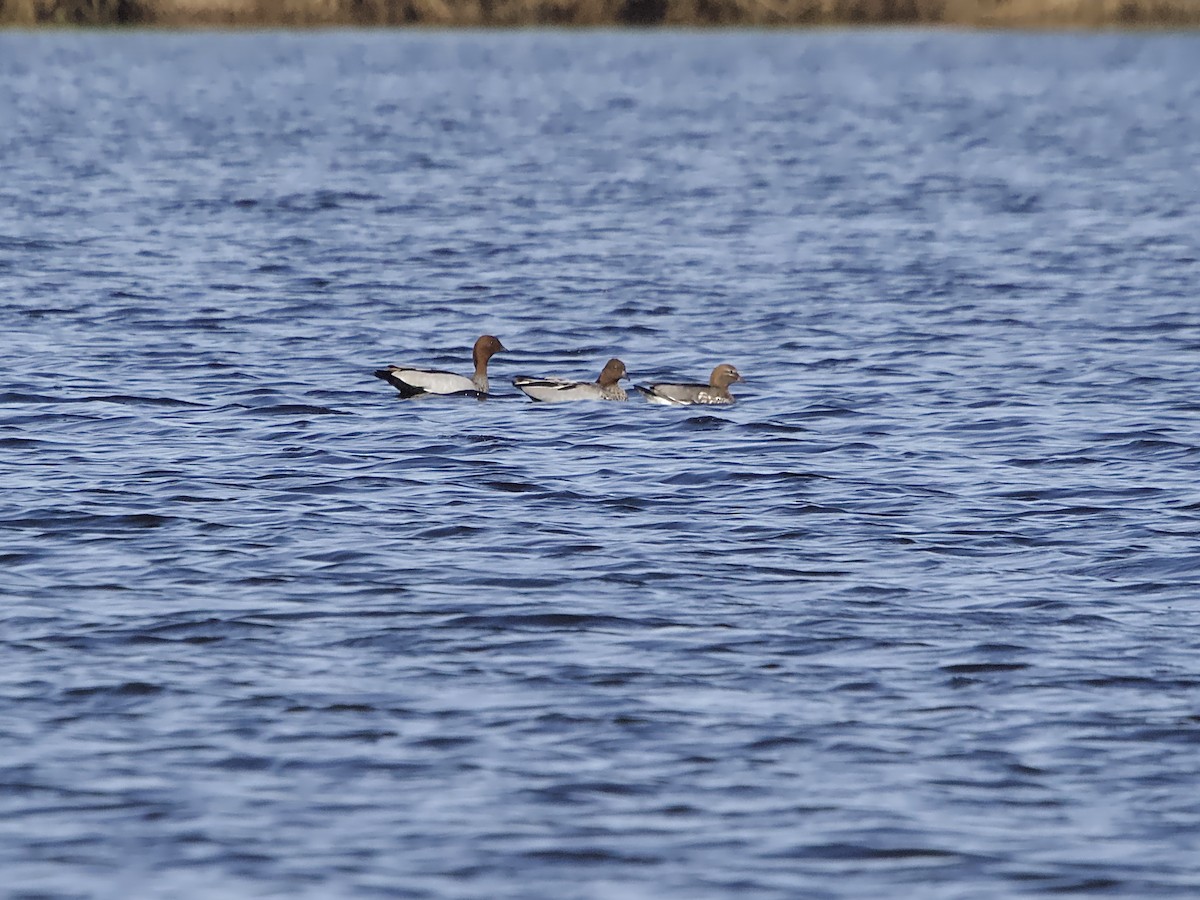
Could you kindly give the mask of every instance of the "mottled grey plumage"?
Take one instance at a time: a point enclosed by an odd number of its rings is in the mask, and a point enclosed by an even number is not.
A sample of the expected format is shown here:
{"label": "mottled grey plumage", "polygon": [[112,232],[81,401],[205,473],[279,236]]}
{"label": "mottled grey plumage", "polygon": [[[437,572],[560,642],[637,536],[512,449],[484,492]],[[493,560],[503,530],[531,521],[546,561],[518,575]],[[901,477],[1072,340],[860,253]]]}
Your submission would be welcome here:
{"label": "mottled grey plumage", "polygon": [[536,378],[528,376],[517,376],[512,381],[513,385],[535,401],[548,402],[557,402],[577,400],[604,400],[623,401],[627,399],[627,394],[619,385],[619,379],[627,377],[624,365],[618,358],[608,360],[597,382],[576,382],[558,378]]}
{"label": "mottled grey plumage", "polygon": [[730,383],[744,381],[734,366],[727,364],[720,364],[712,371],[709,384],[687,383],[658,383],[647,386],[638,385],[634,387],[646,397],[649,402],[664,405],[726,405],[734,403],[735,399],[729,390]]}

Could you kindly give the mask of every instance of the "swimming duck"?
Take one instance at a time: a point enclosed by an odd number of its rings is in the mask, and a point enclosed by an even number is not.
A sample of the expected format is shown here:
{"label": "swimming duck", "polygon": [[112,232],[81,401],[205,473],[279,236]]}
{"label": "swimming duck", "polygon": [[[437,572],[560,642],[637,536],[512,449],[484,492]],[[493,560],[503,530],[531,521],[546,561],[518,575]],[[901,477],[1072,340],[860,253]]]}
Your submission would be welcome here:
{"label": "swimming duck", "polygon": [[493,355],[506,349],[497,338],[491,335],[483,335],[475,342],[473,350],[474,374],[471,378],[451,372],[392,365],[373,373],[375,377],[385,380],[399,391],[402,397],[408,398],[429,394],[442,395],[472,392],[487,395],[489,386],[487,374],[488,362]]}
{"label": "swimming duck", "polygon": [[728,364],[720,364],[713,369],[708,384],[676,383],[658,383],[647,386],[635,385],[635,389],[647,397],[649,402],[662,405],[687,405],[696,404],[725,405],[734,403],[735,399],[727,388],[731,383],[744,381],[735,367]]}
{"label": "swimming duck", "polygon": [[512,381],[513,385],[535,401],[554,402],[577,400],[610,400],[623,401],[627,399],[627,394],[619,385],[619,379],[628,378],[624,364],[614,357],[607,362],[596,382],[576,382],[558,378],[535,378],[527,376],[517,376]]}

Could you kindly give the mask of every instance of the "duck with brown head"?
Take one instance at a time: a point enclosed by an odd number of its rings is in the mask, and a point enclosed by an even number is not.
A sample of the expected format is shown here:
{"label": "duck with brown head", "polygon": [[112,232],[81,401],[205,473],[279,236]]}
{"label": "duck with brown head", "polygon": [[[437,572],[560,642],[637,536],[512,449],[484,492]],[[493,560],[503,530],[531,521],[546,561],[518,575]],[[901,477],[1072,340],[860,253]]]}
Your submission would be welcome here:
{"label": "duck with brown head", "polygon": [[491,335],[483,335],[475,342],[473,350],[474,374],[469,377],[446,371],[394,365],[374,372],[375,377],[386,381],[397,389],[404,398],[426,395],[470,394],[476,396],[486,396],[488,392],[488,363],[493,355],[506,349],[497,338]]}
{"label": "duck with brown head", "polygon": [[734,403],[735,399],[729,390],[729,384],[745,381],[735,367],[728,364],[722,364],[715,367],[710,376],[709,384],[687,383],[657,383],[646,386],[636,385],[635,389],[644,395],[649,402],[661,405],[726,405]]}
{"label": "duck with brown head", "polygon": [[577,400],[604,400],[623,401],[627,399],[627,394],[619,385],[620,379],[628,377],[623,363],[615,358],[608,360],[596,382],[579,382],[553,377],[536,378],[528,376],[516,376],[511,383],[533,400],[545,402],[559,402]]}

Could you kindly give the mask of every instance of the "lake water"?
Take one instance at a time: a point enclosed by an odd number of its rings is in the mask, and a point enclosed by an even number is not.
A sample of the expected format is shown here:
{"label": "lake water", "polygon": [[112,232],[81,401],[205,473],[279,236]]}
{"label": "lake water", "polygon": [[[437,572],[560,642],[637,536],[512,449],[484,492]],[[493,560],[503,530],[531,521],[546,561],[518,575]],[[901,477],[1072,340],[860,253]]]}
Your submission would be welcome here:
{"label": "lake water", "polygon": [[[0,34],[0,870],[10,898],[350,897],[457,898],[985,898],[1050,894],[1194,898],[1200,884],[1200,36],[966,34],[949,32],[583,33]],[[662,408],[643,403],[536,405],[509,386],[516,373],[593,378],[610,355],[624,360],[636,382],[703,378],[718,361],[734,363],[748,379],[731,408]],[[493,360],[493,399],[404,401],[370,372],[390,362],[470,370],[470,343],[494,332],[512,351]]]}

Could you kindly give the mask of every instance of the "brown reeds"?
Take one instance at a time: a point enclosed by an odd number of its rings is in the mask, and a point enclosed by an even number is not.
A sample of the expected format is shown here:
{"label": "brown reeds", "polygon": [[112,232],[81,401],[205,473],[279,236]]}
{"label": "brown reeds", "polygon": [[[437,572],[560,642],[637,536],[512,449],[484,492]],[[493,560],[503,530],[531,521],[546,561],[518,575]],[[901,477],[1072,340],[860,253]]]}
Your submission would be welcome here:
{"label": "brown reeds", "polygon": [[1200,27],[1200,0],[0,0],[0,25],[31,26],[40,24],[89,26],[152,25],[166,27],[312,27],[342,25],[362,26],[505,27],[536,26],[807,26],[931,24],[968,27],[1011,28]]}

